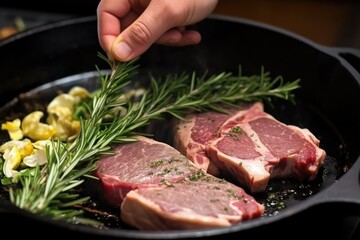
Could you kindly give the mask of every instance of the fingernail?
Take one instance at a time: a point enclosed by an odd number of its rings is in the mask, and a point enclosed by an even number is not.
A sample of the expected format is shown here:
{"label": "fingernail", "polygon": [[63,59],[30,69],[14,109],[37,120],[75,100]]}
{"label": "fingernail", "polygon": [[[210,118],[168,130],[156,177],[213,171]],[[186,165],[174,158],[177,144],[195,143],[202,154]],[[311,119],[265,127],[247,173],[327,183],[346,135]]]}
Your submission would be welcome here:
{"label": "fingernail", "polygon": [[115,55],[120,58],[124,59],[126,58],[131,54],[132,50],[129,46],[129,45],[124,42],[120,42],[115,48],[114,51]]}

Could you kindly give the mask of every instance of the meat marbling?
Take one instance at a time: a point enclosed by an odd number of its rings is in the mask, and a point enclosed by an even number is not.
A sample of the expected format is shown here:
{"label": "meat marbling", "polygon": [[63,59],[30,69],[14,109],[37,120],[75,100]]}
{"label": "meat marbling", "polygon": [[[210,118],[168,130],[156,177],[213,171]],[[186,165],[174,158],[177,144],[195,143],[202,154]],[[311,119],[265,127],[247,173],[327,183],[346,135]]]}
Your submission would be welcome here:
{"label": "meat marbling", "polygon": [[121,216],[124,221],[140,229],[149,230],[186,229],[191,229],[215,227],[226,227],[251,219],[259,217],[264,213],[264,206],[256,202],[254,198],[244,192],[244,190],[233,184],[204,173],[205,175],[195,180],[185,180],[175,183],[171,186],[156,188],[142,188],[129,192],[125,198],[121,208]]}
{"label": "meat marbling", "polygon": [[[316,178],[317,173],[325,158],[326,154],[324,150],[319,147],[319,141],[308,129],[304,129],[294,126],[286,125],[278,121],[268,113],[264,112],[261,104],[257,103],[246,109],[240,108],[236,114],[233,110],[229,114],[222,117],[222,124],[219,124],[216,136],[205,142],[197,140],[201,137],[201,133],[197,129],[207,129],[207,125],[211,125],[201,120],[204,114],[193,114],[188,117],[189,122],[179,124],[175,137],[176,146],[179,150],[188,154],[198,151],[194,146],[200,144],[206,158],[222,172],[227,174],[231,174],[243,186],[247,188],[252,192],[260,192],[265,190],[270,178],[280,178],[289,177],[301,180],[312,180]],[[204,165],[197,164],[196,157],[188,157],[203,169],[208,170]],[[212,112],[208,112],[206,116],[210,119],[212,115],[217,116],[221,113]]]}
{"label": "meat marbling", "polygon": [[220,137],[221,132],[220,131],[221,127],[229,120],[235,118],[239,118],[246,113],[249,107],[255,107],[263,110],[263,106],[260,102],[254,105],[245,104],[241,105],[239,109],[231,108],[223,108],[229,113],[227,114],[216,112],[205,112],[187,115],[187,121],[176,121],[176,127],[174,141],[174,147],[186,156],[199,167],[203,169],[210,174],[216,176],[220,176],[220,170],[209,158],[206,152],[209,144],[213,141]]}
{"label": "meat marbling", "polygon": [[241,188],[223,179],[214,177],[197,167],[193,163],[171,146],[143,137],[139,137],[137,142],[120,145],[115,148],[116,155],[100,159],[96,174],[101,180],[106,200],[112,204],[121,205],[121,218],[129,224],[137,228],[145,230],[188,229],[229,226],[247,220],[261,216],[264,211],[264,206],[258,203],[253,197],[249,195]]}
{"label": "meat marbling", "polygon": [[103,197],[107,203],[114,206],[118,206],[129,191],[134,189],[160,186],[165,182],[173,183],[184,179],[193,172],[198,170],[188,159],[176,150],[165,144],[151,139],[138,136],[139,141],[129,144],[120,145],[114,149],[116,154],[104,157],[99,162],[95,175],[101,179]]}

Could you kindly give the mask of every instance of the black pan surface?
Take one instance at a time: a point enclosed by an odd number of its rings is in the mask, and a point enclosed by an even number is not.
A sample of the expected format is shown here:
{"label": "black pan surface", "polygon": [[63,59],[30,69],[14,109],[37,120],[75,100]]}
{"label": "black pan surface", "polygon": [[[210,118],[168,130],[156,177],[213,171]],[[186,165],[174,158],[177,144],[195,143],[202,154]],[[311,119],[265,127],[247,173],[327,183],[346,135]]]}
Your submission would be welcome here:
{"label": "black pan surface", "polygon": [[[276,225],[293,216],[301,216],[310,210],[314,212],[324,209],[332,211],[334,215],[350,212],[356,215],[360,213],[359,155],[360,149],[360,109],[358,105],[360,101],[359,75],[358,71],[360,54],[352,49],[336,49],[319,46],[293,34],[268,26],[243,20],[218,16],[214,16],[194,26],[203,34],[203,42],[199,45],[180,49],[160,46],[154,46],[140,58],[139,80],[146,83],[149,72],[158,75],[187,71],[218,73],[224,71],[236,72],[240,63],[244,74],[258,74],[262,65],[274,75],[282,75],[285,80],[301,79],[301,89],[296,92],[296,104],[278,100],[273,102],[274,107],[266,106],[266,110],[282,122],[309,129],[320,141],[328,156],[315,181],[302,183],[291,180],[273,180],[265,193],[253,195],[267,207],[264,217],[227,228],[184,231],[150,232],[139,231],[128,226],[118,219],[118,210],[106,208],[94,197],[86,208],[86,215],[104,221],[106,228],[100,229],[55,221],[17,209],[8,201],[6,190],[1,192],[2,205],[0,213],[10,217],[20,216],[73,232],[92,236],[148,239],[209,238],[220,235],[235,236],[253,235],[255,230]],[[103,68],[103,64],[96,56],[99,49],[96,34],[96,18],[90,17],[55,24],[23,33],[0,44],[0,51],[7,61],[0,65],[0,71],[4,76],[0,93],[4,96],[1,100],[0,118],[1,122],[23,116],[30,111],[44,109],[47,103],[60,92],[68,90],[71,86],[81,85],[94,90],[97,86],[98,73],[94,71],[96,64]],[[169,138],[160,131],[154,135],[159,140],[168,142]],[[25,57],[18,58],[14,52],[24,52]],[[5,140],[6,136],[0,134],[1,140]]]}

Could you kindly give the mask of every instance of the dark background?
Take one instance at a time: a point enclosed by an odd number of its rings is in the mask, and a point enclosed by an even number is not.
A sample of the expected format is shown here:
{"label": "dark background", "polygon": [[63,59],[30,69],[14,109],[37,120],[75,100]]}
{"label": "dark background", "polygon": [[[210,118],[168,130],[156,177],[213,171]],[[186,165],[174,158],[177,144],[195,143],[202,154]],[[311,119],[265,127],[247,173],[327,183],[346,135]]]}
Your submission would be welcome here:
{"label": "dark background", "polygon": [[[360,1],[342,0],[258,0],[249,1],[229,0],[220,0],[218,5],[214,13],[234,16],[253,20],[273,25],[291,31],[323,45],[329,46],[350,47],[360,49]],[[0,27],[12,25],[15,16],[22,16],[28,28],[46,23],[79,16],[90,15],[95,15],[99,0],[71,0],[53,1],[35,0],[29,1],[7,0],[0,1]]]}

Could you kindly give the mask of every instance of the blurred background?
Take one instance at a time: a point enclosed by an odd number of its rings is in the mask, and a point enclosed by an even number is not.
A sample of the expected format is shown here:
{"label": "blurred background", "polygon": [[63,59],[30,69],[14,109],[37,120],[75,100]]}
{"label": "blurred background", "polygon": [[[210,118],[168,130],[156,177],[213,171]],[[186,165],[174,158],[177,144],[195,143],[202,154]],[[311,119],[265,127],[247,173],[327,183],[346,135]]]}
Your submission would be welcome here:
{"label": "blurred background", "polygon": [[[360,1],[340,0],[254,0],[250,1],[238,0],[220,0],[218,6],[213,13],[244,18],[276,26],[290,31],[323,45],[332,46],[350,47],[360,49]],[[33,0],[31,1],[5,0],[0,1],[0,39],[20,31],[56,21],[82,16],[95,15],[97,6],[99,0],[69,0],[55,1]]]}

